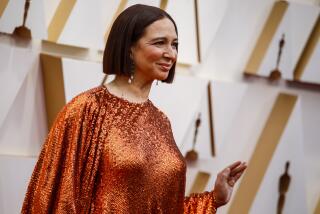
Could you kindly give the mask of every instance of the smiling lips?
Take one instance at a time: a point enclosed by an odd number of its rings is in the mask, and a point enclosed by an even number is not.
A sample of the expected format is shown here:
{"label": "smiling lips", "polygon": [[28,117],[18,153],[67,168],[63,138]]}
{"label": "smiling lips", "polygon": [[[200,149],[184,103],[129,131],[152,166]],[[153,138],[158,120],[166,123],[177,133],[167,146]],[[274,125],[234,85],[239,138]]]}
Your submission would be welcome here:
{"label": "smiling lips", "polygon": [[169,63],[157,63],[161,68],[161,69],[165,71],[169,71],[171,67],[171,64]]}

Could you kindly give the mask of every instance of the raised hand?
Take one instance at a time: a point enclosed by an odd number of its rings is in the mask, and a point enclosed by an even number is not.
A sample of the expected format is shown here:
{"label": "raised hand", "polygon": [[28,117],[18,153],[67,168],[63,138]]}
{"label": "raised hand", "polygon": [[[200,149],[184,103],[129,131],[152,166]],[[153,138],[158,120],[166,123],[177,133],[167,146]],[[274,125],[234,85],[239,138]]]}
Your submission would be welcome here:
{"label": "raised hand", "polygon": [[215,197],[216,201],[215,202],[217,206],[218,207],[224,205],[228,203],[231,197],[233,190],[233,188],[235,184],[242,175],[245,170],[247,167],[246,163],[244,162],[237,161],[224,169],[219,173],[218,173],[214,189]]}

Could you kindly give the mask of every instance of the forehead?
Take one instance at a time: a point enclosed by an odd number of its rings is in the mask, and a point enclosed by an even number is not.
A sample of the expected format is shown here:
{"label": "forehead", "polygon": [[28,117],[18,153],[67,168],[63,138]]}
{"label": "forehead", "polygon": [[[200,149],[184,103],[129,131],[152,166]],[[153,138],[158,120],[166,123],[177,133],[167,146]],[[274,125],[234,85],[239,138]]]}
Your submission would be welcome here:
{"label": "forehead", "polygon": [[144,38],[151,39],[157,37],[166,37],[170,39],[177,39],[177,36],[176,31],[174,25],[171,20],[167,18],[163,18],[154,22],[147,27],[146,28],[143,36],[141,37]]}

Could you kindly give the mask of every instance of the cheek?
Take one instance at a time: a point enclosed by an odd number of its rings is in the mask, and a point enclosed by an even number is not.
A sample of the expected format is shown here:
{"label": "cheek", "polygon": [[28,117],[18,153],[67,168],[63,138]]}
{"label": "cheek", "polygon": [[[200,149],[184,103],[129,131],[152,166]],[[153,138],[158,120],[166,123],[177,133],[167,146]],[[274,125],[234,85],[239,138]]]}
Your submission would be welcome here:
{"label": "cheek", "polygon": [[175,50],[174,58],[174,62],[176,62],[178,54],[177,50],[176,52]]}
{"label": "cheek", "polygon": [[162,58],[163,53],[162,50],[155,48],[149,48],[149,50],[147,51],[145,56],[148,61],[151,62],[157,61]]}

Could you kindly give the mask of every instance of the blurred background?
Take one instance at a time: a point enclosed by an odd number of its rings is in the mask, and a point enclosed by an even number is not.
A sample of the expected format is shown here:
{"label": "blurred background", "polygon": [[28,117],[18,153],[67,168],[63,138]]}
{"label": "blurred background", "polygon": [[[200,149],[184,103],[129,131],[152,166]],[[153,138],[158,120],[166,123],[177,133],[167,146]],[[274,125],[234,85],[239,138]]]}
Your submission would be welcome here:
{"label": "blurred background", "polygon": [[263,213],[320,214],[320,0],[293,0],[289,1],[257,0],[103,0],[0,0],[0,7],[0,213],[5,214],[19,213],[29,180],[41,148],[53,120],[60,109],[77,94],[111,79],[103,75],[101,62],[105,42],[114,19],[123,10],[129,6],[138,3],[156,6],[166,10],[177,23],[179,38],[179,52],[176,76],[173,84],[160,83],[152,88],[150,100],[170,117],[175,140],[188,163],[186,193],[212,191],[217,172],[234,161],[239,160],[248,162],[248,169],[237,186],[229,204],[219,209],[219,213]]}

